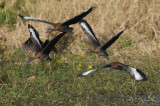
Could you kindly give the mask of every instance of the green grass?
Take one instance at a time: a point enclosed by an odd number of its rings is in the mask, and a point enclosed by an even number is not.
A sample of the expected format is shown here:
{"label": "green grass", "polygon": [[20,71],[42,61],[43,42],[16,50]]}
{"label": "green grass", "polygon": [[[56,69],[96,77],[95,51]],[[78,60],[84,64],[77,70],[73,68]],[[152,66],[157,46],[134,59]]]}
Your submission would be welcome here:
{"label": "green grass", "polygon": [[1,27],[4,23],[6,19],[6,13],[4,11],[0,11],[0,25]]}
{"label": "green grass", "polygon": [[126,38],[122,36],[121,35],[121,39],[117,44],[117,45],[120,50],[126,47],[127,47],[131,46],[132,42]]}
{"label": "green grass", "polygon": [[23,6],[24,8],[25,2],[24,0],[16,0],[14,7],[16,10],[21,10],[22,8]]}
{"label": "green grass", "polygon": [[17,22],[17,13],[13,11],[7,10],[4,10],[0,11],[0,26],[1,26],[6,23],[7,24],[11,26],[14,26]]}
{"label": "green grass", "polygon": [[[60,40],[57,48],[60,50],[61,58],[54,54],[51,68],[45,61],[36,60],[27,65],[25,61],[28,57],[18,49],[14,49],[13,51],[7,51],[7,46],[0,44],[0,104],[3,105],[109,105],[149,105],[156,105],[160,104],[160,81],[159,77],[160,73],[159,55],[155,55],[157,51],[153,49],[153,53],[150,54],[144,53],[138,48],[134,45],[137,38],[134,39],[129,37],[127,32],[125,32],[126,36],[122,35],[115,43],[116,47],[112,46],[107,51],[111,59],[105,63],[104,62],[103,57],[99,57],[95,54],[89,54],[84,56],[72,54],[63,54],[67,48],[76,38],[72,36],[68,35],[64,37],[64,40]],[[100,38],[99,33],[107,32],[101,29],[115,29],[110,27],[120,28],[118,27],[123,23],[135,27],[127,29],[129,32],[136,31],[132,36],[138,34],[142,38],[144,42],[148,39],[148,41],[152,40],[158,41],[158,35],[156,39],[152,34],[158,32],[158,23],[159,21],[157,17],[158,9],[158,5],[153,5],[156,1],[152,3],[151,0],[147,0],[145,4],[141,2],[135,2],[135,5],[130,4],[130,2],[126,1],[122,3],[122,7],[118,7],[120,2],[116,3],[112,1],[105,2],[97,1],[91,3],[83,2],[85,5],[80,3],[78,9],[75,5],[78,1],[73,2],[71,6],[75,6],[74,11],[68,7],[68,1],[60,1],[54,6],[48,5],[54,2],[42,2],[34,0],[30,2],[26,2],[25,0],[14,0],[12,6],[10,6],[10,1],[0,5],[0,27],[5,24],[10,25],[13,29],[13,26],[18,26],[23,23],[27,25],[27,21],[21,19],[17,17],[17,14],[24,14],[27,16],[34,16],[49,20],[48,19],[54,21],[62,21],[57,17],[62,17],[62,20],[71,17],[68,13],[73,12],[72,16],[73,16],[89,6],[93,6],[97,3],[96,15],[93,11],[90,16],[85,17],[88,20],[92,20],[91,24],[95,24],[98,29],[96,34],[98,39]],[[77,77],[78,74],[83,72],[89,70],[88,65],[92,66],[95,68],[108,63],[114,60],[121,61],[140,69],[147,75],[149,81],[142,82],[138,82],[131,78],[130,78],[129,74],[118,70],[112,70],[107,73],[102,69],[86,77]],[[91,48],[92,46],[90,42],[84,46],[80,45],[81,49]],[[41,17],[41,15],[45,15],[45,13],[51,13],[51,16]],[[21,27],[16,27],[15,32],[19,31]],[[127,22],[123,20],[130,16]],[[155,31],[145,29],[147,28],[155,29]],[[138,4],[142,8],[136,8]],[[66,12],[67,7],[69,10],[66,15]],[[105,26],[101,25],[103,23],[107,23]],[[121,10],[126,11],[121,14]],[[144,40],[142,35],[146,36]],[[12,44],[16,45],[14,40]],[[114,54],[113,50],[118,53]],[[145,20],[143,25],[143,17]],[[19,20],[23,22],[17,23]],[[112,10],[110,11],[103,11],[104,10]],[[114,21],[111,17],[110,16],[114,17]],[[80,46],[76,44],[77,48]],[[1,31],[3,32],[9,32],[8,31]],[[30,5],[34,3],[34,6]],[[21,32],[19,35],[22,36]],[[147,12],[149,10],[152,12]],[[79,36],[78,32],[77,36]]]}
{"label": "green grass", "polygon": [[[41,61],[34,61],[30,64],[25,63],[26,58],[27,58],[25,54],[20,51],[19,49],[15,49],[14,51],[6,54],[5,51],[0,54],[1,59],[0,63],[1,73],[0,100],[1,104],[6,105],[95,105],[118,104],[130,104],[135,105],[150,104],[154,104],[158,101],[155,101],[159,95],[160,88],[159,81],[159,77],[156,76],[160,73],[160,71],[154,71],[160,69],[159,64],[152,64],[152,67],[149,66],[144,69],[141,67],[138,68],[145,70],[149,80],[145,82],[138,82],[130,78],[129,74],[127,73],[116,70],[113,70],[107,73],[103,71],[104,69],[98,71],[86,77],[76,77],[80,73],[89,70],[87,65],[93,65],[96,67],[101,66],[101,63],[95,62],[96,61],[90,62],[88,61],[93,58],[93,60],[97,57],[88,55],[84,56],[80,56],[69,54],[64,55],[60,58],[54,54],[53,59],[52,65],[50,68],[45,61],[39,62]],[[60,59],[65,57],[68,61],[64,62]],[[79,64],[81,64],[80,70],[78,70]],[[80,57],[79,59],[76,57]],[[157,102],[160,103],[160,101]]]}
{"label": "green grass", "polygon": [[9,11],[6,13],[8,13],[7,17],[8,15],[7,19],[8,17],[8,22],[7,23],[11,25],[13,25],[17,23],[17,13]]}
{"label": "green grass", "polygon": [[25,3],[24,0],[16,0],[12,7],[8,8],[4,6],[8,5],[4,2],[1,3],[3,4],[0,4],[1,5],[3,5],[3,8],[0,8],[0,26],[4,25],[2,24],[7,24],[11,26],[12,27],[16,25],[14,24],[16,24],[18,19],[17,16],[18,13],[25,14],[29,13],[28,12],[27,10],[23,10],[22,7],[24,7]]}

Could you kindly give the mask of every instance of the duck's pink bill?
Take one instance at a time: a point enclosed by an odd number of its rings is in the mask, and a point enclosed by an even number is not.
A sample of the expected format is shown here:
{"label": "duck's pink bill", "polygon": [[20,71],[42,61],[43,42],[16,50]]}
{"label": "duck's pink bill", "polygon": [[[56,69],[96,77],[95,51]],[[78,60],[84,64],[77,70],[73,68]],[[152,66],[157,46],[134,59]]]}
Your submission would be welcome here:
{"label": "duck's pink bill", "polygon": [[29,56],[31,53],[31,51],[29,51],[28,54]]}

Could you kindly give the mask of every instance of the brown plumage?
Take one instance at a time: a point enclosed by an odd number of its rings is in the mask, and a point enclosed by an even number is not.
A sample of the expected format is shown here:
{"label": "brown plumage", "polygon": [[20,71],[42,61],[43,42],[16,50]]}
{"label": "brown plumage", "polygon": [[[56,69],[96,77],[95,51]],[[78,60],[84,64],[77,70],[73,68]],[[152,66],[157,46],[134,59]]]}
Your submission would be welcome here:
{"label": "brown plumage", "polygon": [[88,53],[95,53],[100,56],[104,56],[105,58],[109,59],[108,55],[106,51],[106,49],[110,47],[119,37],[127,27],[126,27],[119,32],[119,33],[114,36],[108,41],[103,45],[101,47],[101,45],[97,39],[92,29],[88,23],[86,23],[88,22],[82,19],[83,20],[79,21],[79,23],[82,28],[82,29],[89,39],[92,44],[94,48],[93,50],[89,49],[85,52]]}
{"label": "brown plumage", "polygon": [[21,16],[23,15],[18,14],[19,17],[23,19],[28,20],[36,21],[52,25],[52,28],[48,28],[46,32],[46,33],[50,33],[50,32],[58,30],[59,31],[61,32],[74,33],[72,32],[73,28],[68,26],[74,24],[75,24],[81,20],[83,18],[92,11],[93,11],[93,8],[95,7],[91,7],[91,8],[85,11],[80,14],[79,14],[76,16],[64,22],[60,23],[54,23],[43,20],[38,19],[26,16]]}
{"label": "brown plumage", "polygon": [[106,71],[113,70],[111,69],[123,70],[129,73],[131,77],[135,79],[137,81],[144,81],[148,80],[145,74],[141,71],[140,70],[133,67],[129,65],[126,65],[122,63],[118,62],[112,62],[112,63],[104,65],[95,69],[90,70],[82,73],[77,76],[86,76],[102,68],[106,68]]}
{"label": "brown plumage", "polygon": [[22,48],[24,48],[21,50],[32,50],[32,52],[35,52],[34,57],[28,59],[26,62],[29,63],[35,59],[46,60],[50,65],[51,60],[52,60],[49,56],[50,52],[55,48],[55,44],[60,40],[60,38],[64,36],[66,32],[64,32],[60,34],[51,40],[49,40],[51,41],[47,40],[43,43],[39,38],[39,34],[37,32],[33,27],[34,26],[28,25],[28,27],[30,34],[30,38],[24,43]]}

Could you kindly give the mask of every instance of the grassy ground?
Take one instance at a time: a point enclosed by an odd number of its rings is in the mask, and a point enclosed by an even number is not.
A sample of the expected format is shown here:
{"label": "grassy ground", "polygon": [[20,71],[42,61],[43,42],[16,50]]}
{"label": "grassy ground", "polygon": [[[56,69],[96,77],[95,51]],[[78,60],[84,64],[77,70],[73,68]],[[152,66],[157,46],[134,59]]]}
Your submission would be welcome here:
{"label": "grassy ground", "polygon": [[[25,54],[24,54],[16,48],[12,53],[9,53],[6,58],[6,54],[1,54],[1,88],[0,87],[1,93],[0,92],[1,100],[0,98],[1,104],[7,104],[22,105],[26,104],[35,105],[80,105],[95,105],[118,104],[154,104],[160,103],[159,99],[160,97],[159,93],[160,89],[158,73],[159,75],[160,73],[158,70],[160,66],[157,64],[152,63],[152,68],[151,65],[151,61],[148,61],[150,65],[143,67],[139,65],[136,66],[142,70],[146,73],[149,80],[145,82],[138,82],[130,78],[129,74],[127,73],[115,70],[106,73],[102,70],[101,70],[86,77],[77,77],[78,74],[89,69],[88,65],[96,66],[100,66],[100,63],[96,62],[92,62],[98,57],[94,55],[90,57],[84,58],[84,56],[70,55],[71,54],[64,55],[60,58],[53,54],[53,60],[51,68],[44,62],[37,61],[30,64],[26,64],[23,62],[26,58]],[[66,58],[66,61],[62,61],[61,58]],[[94,60],[90,63],[89,60]]]}
{"label": "grassy ground", "polygon": [[[47,66],[46,62],[42,62],[36,61],[35,63],[27,64],[23,62],[26,58],[25,54],[24,54],[16,48],[13,52],[8,54],[8,57],[6,57],[6,54],[1,54],[1,59],[2,57],[1,64],[1,91],[0,95],[2,104],[16,104],[14,105],[22,104],[20,105],[26,104],[49,105],[53,104],[62,105],[76,105],[74,104],[81,105],[91,105],[95,104],[99,105],[110,104],[122,104],[120,103],[127,104],[127,103],[134,104],[142,104],[149,103],[151,104],[160,103],[159,98],[160,85],[159,84],[159,77],[156,76],[160,73],[160,71],[154,71],[160,68],[158,64],[152,64],[152,67],[145,66],[147,68],[143,68],[140,66],[136,66],[143,70],[148,76],[149,80],[145,82],[137,82],[130,78],[130,77],[127,73],[115,70],[111,71],[107,73],[102,70],[86,77],[81,78],[77,77],[78,74],[89,69],[88,65],[99,66],[97,62],[89,62],[89,60],[93,60],[96,58],[96,54],[90,57],[84,58],[84,56],[70,55],[64,55],[60,58],[53,54],[53,61],[51,67]],[[65,57],[67,61],[63,61],[60,59]]]}
{"label": "grassy ground", "polygon": [[[0,3],[0,104],[7,105],[83,105],[108,105],[106,104],[142,105],[149,104],[158,105],[160,98],[160,58],[159,54],[160,48],[160,38],[159,34],[160,28],[159,18],[160,4],[159,0],[140,0],[142,1],[134,0],[123,0],[123,2],[119,0],[88,0],[81,2],[78,0],[70,1],[72,0],[38,0],[40,1],[32,0],[7,0],[9,1],[2,0]],[[130,26],[111,47],[107,51],[110,56],[110,61],[107,60],[94,54],[90,55],[80,55],[87,49],[92,47],[89,43],[88,39],[84,34],[78,24],[74,26],[74,35],[69,35],[66,37],[57,45],[59,49],[64,48],[60,57],[53,53],[53,61],[51,67],[46,64],[46,62],[35,61],[30,64],[26,64],[25,61],[28,57],[18,49],[24,40],[28,39],[29,33],[27,27],[28,23],[32,24],[38,31],[42,40],[45,40],[46,36],[44,32],[49,26],[45,24],[21,20],[17,16],[18,13],[55,22],[62,22],[87,9],[93,5],[97,8],[85,18],[91,25],[97,37],[102,44],[123,28],[127,25]],[[92,69],[105,64],[113,62],[114,61],[118,61],[138,68],[146,74],[149,80],[145,82],[138,82],[131,79],[128,73],[116,70],[105,73],[103,69],[86,77],[76,77],[79,73]],[[65,43],[65,47],[61,45]]]}

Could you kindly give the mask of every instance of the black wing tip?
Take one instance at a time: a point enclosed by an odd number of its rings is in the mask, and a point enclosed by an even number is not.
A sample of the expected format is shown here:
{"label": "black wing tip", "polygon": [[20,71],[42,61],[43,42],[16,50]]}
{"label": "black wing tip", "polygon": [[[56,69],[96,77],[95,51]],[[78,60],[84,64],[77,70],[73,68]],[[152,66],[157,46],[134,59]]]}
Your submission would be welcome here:
{"label": "black wing tip", "polygon": [[92,7],[88,9],[87,12],[89,12],[93,11],[96,7]]}
{"label": "black wing tip", "polygon": [[129,26],[128,25],[126,26],[125,27],[123,31],[127,29]]}
{"label": "black wing tip", "polygon": [[21,18],[23,18],[25,17],[20,14],[17,15]]}
{"label": "black wing tip", "polygon": [[93,11],[96,7],[91,7],[89,10]]}
{"label": "black wing tip", "polygon": [[28,24],[28,28],[31,28],[31,26],[32,25]]}
{"label": "black wing tip", "polygon": [[141,71],[142,70],[136,69],[138,72],[143,78],[143,79],[139,81],[148,81],[148,80],[147,76]]}
{"label": "black wing tip", "polygon": [[125,27],[125,29],[129,27],[127,24]]}
{"label": "black wing tip", "polygon": [[81,73],[76,76],[78,77],[85,77],[81,74],[83,73]]}
{"label": "black wing tip", "polygon": [[29,24],[28,23],[28,28],[31,28],[35,30],[33,26]]}

